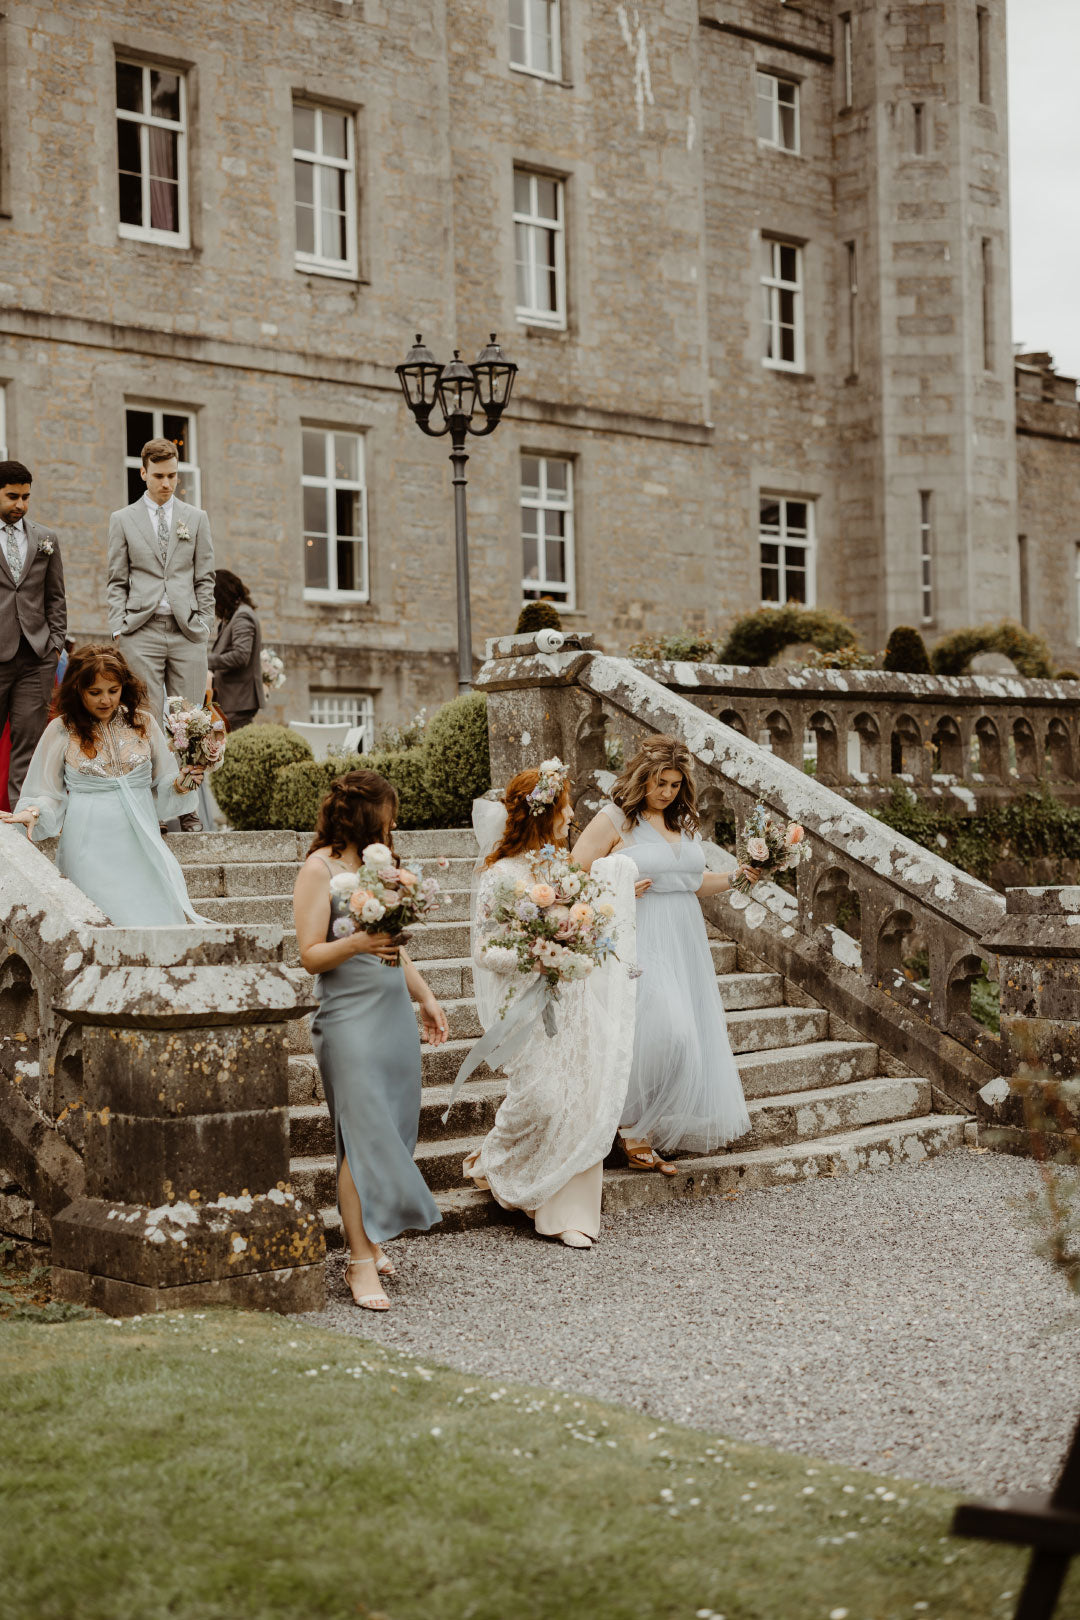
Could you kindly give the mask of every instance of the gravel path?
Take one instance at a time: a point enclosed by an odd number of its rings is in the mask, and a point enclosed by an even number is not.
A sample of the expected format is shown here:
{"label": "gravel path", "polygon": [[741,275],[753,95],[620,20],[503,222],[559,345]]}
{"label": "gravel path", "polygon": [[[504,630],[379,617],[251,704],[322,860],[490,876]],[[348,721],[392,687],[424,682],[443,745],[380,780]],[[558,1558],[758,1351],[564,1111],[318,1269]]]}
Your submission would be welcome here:
{"label": "gravel path", "polygon": [[601,1241],[584,1254],[537,1238],[525,1223],[403,1240],[392,1249],[399,1268],[392,1310],[382,1318],[352,1308],[343,1287],[340,1258],[330,1260],[330,1305],[315,1320],[470,1372],[570,1390],[628,1405],[653,1416],[772,1446],[983,1493],[1045,1488],[1053,1481],[1080,1404],[1080,1312],[1061,1280],[1032,1255],[1032,1237],[1016,1204],[1038,1178],[1031,1162],[961,1150],[912,1166],[605,1218]]}

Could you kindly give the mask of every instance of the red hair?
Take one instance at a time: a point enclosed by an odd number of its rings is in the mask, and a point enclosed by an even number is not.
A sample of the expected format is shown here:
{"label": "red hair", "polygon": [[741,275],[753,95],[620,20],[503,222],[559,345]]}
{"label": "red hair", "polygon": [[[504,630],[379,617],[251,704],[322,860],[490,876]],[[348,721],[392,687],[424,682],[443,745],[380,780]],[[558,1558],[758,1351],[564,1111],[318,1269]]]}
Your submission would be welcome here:
{"label": "red hair", "polygon": [[560,814],[570,802],[570,783],[566,780],[558,797],[552,804],[544,806],[539,814],[534,814],[527,798],[539,782],[540,772],[535,769],[527,769],[514,776],[506,787],[504,798],[507,820],[502,838],[484,864],[490,866],[500,859],[511,858],[556,842],[555,829]]}
{"label": "red hair", "polygon": [[126,711],[128,721],[141,737],[146,737],[146,715],[139,712],[147,707],[148,699],[146,687],[114,646],[93,644],[72,651],[54,705],[55,712],[70,732],[74,733],[85,751],[94,749],[94,721],[86,707],[82,695],[100,674],[109,676],[121,686],[120,707]]}

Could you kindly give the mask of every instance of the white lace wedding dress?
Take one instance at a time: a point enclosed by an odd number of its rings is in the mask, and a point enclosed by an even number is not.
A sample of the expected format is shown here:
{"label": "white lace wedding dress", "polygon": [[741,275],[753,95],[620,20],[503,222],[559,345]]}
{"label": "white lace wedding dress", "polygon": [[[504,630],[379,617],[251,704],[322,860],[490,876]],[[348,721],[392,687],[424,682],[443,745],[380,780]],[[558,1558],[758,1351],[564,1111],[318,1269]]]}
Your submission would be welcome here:
{"label": "white lace wedding dress", "polygon": [[[615,911],[618,958],[583,981],[562,986],[555,1008],[557,1035],[548,1036],[538,1015],[535,1031],[522,1055],[506,1065],[506,1094],[483,1146],[464,1161],[463,1174],[487,1188],[503,1207],[524,1210],[534,1218],[537,1231],[549,1235],[572,1229],[593,1238],[598,1234],[603,1161],[616,1134],[624,1104],[633,1049],[635,985],[629,974],[634,964],[634,866],[625,856],[615,856],[596,862],[591,873],[611,890]],[[487,1028],[495,1022],[509,987],[515,1001],[532,985],[533,979],[522,974],[498,975],[483,966],[482,947],[497,927],[490,919],[490,901],[500,879],[531,876],[526,858],[501,860],[481,873],[476,891],[473,954],[478,1009]]]}

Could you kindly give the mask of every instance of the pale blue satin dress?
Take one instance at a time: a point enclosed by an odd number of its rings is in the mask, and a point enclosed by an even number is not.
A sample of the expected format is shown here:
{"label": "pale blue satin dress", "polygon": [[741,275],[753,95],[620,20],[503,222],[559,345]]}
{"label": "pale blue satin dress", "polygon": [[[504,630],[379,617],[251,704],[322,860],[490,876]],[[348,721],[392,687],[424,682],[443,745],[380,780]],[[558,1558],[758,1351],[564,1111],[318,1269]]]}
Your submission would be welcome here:
{"label": "pale blue satin dress", "polygon": [[[345,1157],[358,1193],[365,1231],[372,1242],[383,1243],[408,1230],[425,1231],[441,1220],[441,1213],[414,1159],[421,1101],[421,1045],[415,1014],[402,967],[392,967],[365,953],[348,958],[340,966],[315,977],[314,994],[320,1005],[311,1025],[313,1046],[334,1131],[338,1172]],[[344,864],[319,854],[330,875],[347,869]],[[344,907],[332,908],[328,942],[337,938],[334,927]]]}
{"label": "pale blue satin dress", "polygon": [[95,903],[115,926],[134,927],[180,925],[205,921],[191,907],[182,870],[161,839],[159,823],[195,807],[196,793],[178,794],[173,787],[179,767],[158,724],[145,710],[140,716],[146,735],[140,735],[120,710],[108,724],[95,726],[96,755],[84,755],[79,739],[56,717],[45,730],[31,762],[16,809],[38,808],[39,816],[32,834],[36,843],[59,836],[56,867]]}
{"label": "pale blue satin dress", "polygon": [[631,1138],[648,1138],[657,1149],[709,1153],[744,1135],[751,1125],[730,1041],[704,919],[697,895],[707,869],[701,837],[681,835],[677,847],[643,819],[628,827],[622,809],[608,802],[602,808],[624,840],[620,849],[653,884],[637,901],[637,963],[642,972],[638,982],[633,1059],[621,1127]]}

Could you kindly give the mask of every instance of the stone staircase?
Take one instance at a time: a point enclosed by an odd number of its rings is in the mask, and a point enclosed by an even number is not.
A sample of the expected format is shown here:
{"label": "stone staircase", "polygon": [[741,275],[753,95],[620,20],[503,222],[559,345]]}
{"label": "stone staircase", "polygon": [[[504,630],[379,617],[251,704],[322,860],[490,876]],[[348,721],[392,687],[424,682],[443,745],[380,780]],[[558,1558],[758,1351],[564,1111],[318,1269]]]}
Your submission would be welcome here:
{"label": "stone staircase", "polygon": [[[604,1208],[611,1210],[880,1167],[897,1160],[916,1161],[962,1142],[974,1128],[966,1115],[933,1113],[930,1081],[909,1072],[730,941],[715,936],[710,946],[752,1122],[752,1134],[734,1150],[705,1158],[681,1158],[676,1178],[616,1169],[605,1173]],[[498,1077],[482,1067],[464,1089],[447,1126],[440,1123],[452,1080],[480,1029],[473,997],[469,944],[469,883],[476,850],[470,829],[398,833],[398,853],[415,866],[445,855],[450,867],[439,875],[446,900],[438,921],[417,931],[409,950],[449,1015],[450,1039],[442,1048],[423,1050],[423,1096],[417,1157],[450,1230],[479,1224],[502,1214],[489,1196],[461,1182],[461,1161],[490,1128],[504,1088]],[[177,834],[168,841],[183,865],[191,897],[199,912],[214,922],[279,922],[286,930],[286,960],[298,964],[298,947],[291,929],[291,890],[308,838],[291,832]],[[334,1146],[306,1020],[288,1025],[293,1188],[321,1210],[329,1242],[341,1241],[335,1198]]]}

